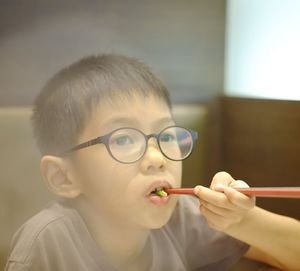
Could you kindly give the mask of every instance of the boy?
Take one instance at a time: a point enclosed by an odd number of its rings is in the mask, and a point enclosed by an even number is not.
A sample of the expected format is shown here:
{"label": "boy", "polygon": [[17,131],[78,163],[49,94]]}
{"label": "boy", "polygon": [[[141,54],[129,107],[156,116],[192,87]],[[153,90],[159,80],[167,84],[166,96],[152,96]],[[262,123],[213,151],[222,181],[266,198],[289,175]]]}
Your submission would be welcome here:
{"label": "boy", "polygon": [[[210,189],[198,185],[194,190],[196,197],[158,196],[155,191],[171,187],[179,187],[181,183],[181,161],[191,153],[196,135],[193,131],[174,125],[168,93],[162,82],[154,76],[148,68],[137,60],[117,55],[102,55],[85,58],[62,70],[51,79],[36,99],[32,121],[38,145],[43,155],[41,162],[41,171],[49,190],[61,198],[47,207],[22,226],[13,238],[13,248],[7,263],[6,270],[175,270],[227,270],[244,254],[279,268],[289,270],[299,270],[300,236],[299,222],[289,218],[275,215],[255,207],[255,199],[242,195],[231,187],[245,186],[245,182],[233,180],[229,174],[222,172],[215,175]],[[221,187],[225,193],[218,192]],[[201,203],[199,212],[199,198]]]}

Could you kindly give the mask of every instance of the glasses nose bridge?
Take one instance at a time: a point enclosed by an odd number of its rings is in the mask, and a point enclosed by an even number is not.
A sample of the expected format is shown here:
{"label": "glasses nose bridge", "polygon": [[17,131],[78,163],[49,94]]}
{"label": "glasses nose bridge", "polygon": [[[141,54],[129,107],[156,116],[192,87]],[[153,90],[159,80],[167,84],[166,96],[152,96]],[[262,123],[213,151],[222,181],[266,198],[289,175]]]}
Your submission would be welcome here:
{"label": "glasses nose bridge", "polygon": [[161,152],[161,146],[160,148],[159,138],[160,134],[154,133],[152,133],[147,135],[145,134],[144,133],[146,146],[145,151],[147,151],[149,144],[148,144],[150,139],[153,138],[155,139],[154,143],[157,149]]}
{"label": "glasses nose bridge", "polygon": [[148,141],[152,138],[155,138],[156,140],[157,145],[159,145],[159,134],[153,133],[148,135],[144,134],[146,142],[146,145],[148,145]]}

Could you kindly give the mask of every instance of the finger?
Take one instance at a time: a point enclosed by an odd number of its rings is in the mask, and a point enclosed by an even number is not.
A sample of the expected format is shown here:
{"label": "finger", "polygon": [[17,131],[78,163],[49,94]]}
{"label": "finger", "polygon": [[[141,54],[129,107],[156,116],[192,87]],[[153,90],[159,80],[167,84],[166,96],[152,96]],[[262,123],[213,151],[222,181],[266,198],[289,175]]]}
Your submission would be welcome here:
{"label": "finger", "polygon": [[[245,182],[241,180],[236,180],[232,182],[227,186],[234,188],[249,188],[249,185]],[[217,184],[216,183],[214,191],[215,190],[216,191],[224,192],[224,188],[227,187],[222,184]]]}
{"label": "finger", "polygon": [[226,195],[224,193],[215,191],[210,189],[206,187],[200,186],[196,186],[194,189],[194,193],[199,197],[201,201],[204,201],[217,206],[220,207],[230,209],[235,209],[236,207],[228,200]]}
{"label": "finger", "polygon": [[254,207],[255,205],[255,197],[250,197],[243,194],[239,192],[233,188],[229,187],[225,187],[224,189],[224,193],[227,197],[228,200],[234,205],[244,209],[250,209]]}
{"label": "finger", "polygon": [[214,228],[219,229],[226,227],[228,224],[228,219],[215,213],[208,209],[203,206],[201,206],[200,210],[203,215],[206,219],[209,225],[210,226]]}
{"label": "finger", "polygon": [[224,187],[229,186],[235,181],[232,177],[231,175],[226,172],[217,172],[219,173],[215,174],[212,180],[210,187],[211,189],[220,191],[219,189]]}
{"label": "finger", "polygon": [[[241,180],[237,180],[231,184],[230,187],[235,188],[249,188],[249,185],[245,182]],[[249,203],[250,205],[249,206],[245,206],[244,204],[242,205],[243,207],[249,209],[247,208],[251,208],[254,204],[255,206],[255,201],[256,201],[255,197],[251,197],[247,196],[246,198],[244,197],[242,197],[246,200],[250,198],[251,198],[251,201]],[[232,200],[233,202],[233,199]]]}
{"label": "finger", "polygon": [[220,207],[217,206],[204,201],[204,203],[202,200],[202,206],[212,212],[217,215],[219,215],[225,218],[226,217],[237,217],[238,215],[238,213],[234,210],[224,208]]}

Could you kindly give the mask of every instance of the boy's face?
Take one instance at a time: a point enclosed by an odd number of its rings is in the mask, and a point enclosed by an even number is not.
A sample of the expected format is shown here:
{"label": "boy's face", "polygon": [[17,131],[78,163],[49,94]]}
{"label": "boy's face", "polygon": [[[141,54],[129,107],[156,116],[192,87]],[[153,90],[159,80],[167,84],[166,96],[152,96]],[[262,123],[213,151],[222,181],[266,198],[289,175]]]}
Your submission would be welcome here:
{"label": "boy's face", "polygon": [[[153,198],[150,193],[155,187],[164,186],[179,187],[181,183],[182,162],[172,161],[163,156],[159,149],[155,138],[149,138],[148,147],[144,156],[137,162],[130,164],[122,164],[111,157],[104,144],[99,144],[82,149],[74,153],[75,172],[82,191],[81,202],[84,206],[81,210],[91,210],[94,215],[102,220],[106,219],[115,223],[149,229],[158,228],[167,223],[177,202],[177,196],[170,196],[161,200]],[[137,95],[132,98],[126,98],[113,104],[107,102],[101,103],[93,113],[79,139],[79,143],[104,135],[118,128],[127,127],[135,128],[146,134],[158,133],[167,126],[174,125],[174,121],[167,105],[163,101],[151,96],[146,98]]]}

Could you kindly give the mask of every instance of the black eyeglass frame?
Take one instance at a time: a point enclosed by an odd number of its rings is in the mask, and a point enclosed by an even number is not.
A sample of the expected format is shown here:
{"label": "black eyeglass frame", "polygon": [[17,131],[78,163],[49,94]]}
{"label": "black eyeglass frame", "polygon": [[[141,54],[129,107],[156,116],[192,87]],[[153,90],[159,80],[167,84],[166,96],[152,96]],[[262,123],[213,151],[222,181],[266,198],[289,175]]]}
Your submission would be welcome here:
{"label": "black eyeglass frame", "polygon": [[[148,142],[151,137],[156,138],[156,141],[159,148],[161,152],[164,156],[170,160],[175,161],[180,161],[184,160],[190,156],[194,148],[194,144],[197,139],[198,141],[198,132],[179,126],[173,125],[175,126],[169,126],[165,128],[157,134],[158,133],[154,133],[147,135],[138,129],[130,127],[122,127],[114,130],[109,133],[90,140],[82,143],[71,148],[61,154],[60,156],[65,156],[75,151],[88,147],[98,144],[104,144],[111,157],[117,161],[124,164],[131,164],[136,162],[140,160],[145,154],[147,150],[148,146]],[[137,159],[131,162],[124,162],[117,159],[113,154],[110,149],[109,142],[111,135],[120,130],[124,130],[125,129],[129,129],[134,130],[140,133],[144,136],[146,144],[145,149],[142,155]],[[162,149],[159,140],[161,134],[166,130],[171,128],[179,128],[184,129],[190,133],[192,138],[192,145],[190,153],[185,157],[182,159],[173,159],[167,156]]]}

